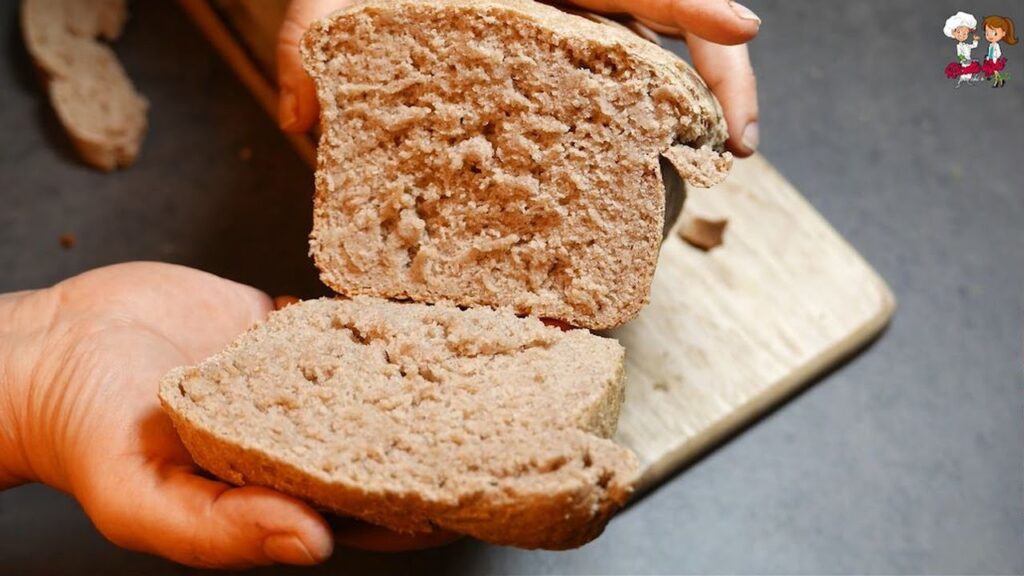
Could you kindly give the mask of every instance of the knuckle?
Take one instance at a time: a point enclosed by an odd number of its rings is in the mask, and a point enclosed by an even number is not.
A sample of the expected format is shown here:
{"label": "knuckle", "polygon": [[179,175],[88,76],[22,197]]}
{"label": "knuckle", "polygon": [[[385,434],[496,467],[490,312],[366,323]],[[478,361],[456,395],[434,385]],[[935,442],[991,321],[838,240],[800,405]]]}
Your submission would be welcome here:
{"label": "knuckle", "polygon": [[298,48],[301,39],[307,28],[304,24],[292,19],[286,19],[282,24],[279,33],[278,48],[289,48],[293,49]]}
{"label": "knuckle", "polygon": [[201,539],[191,538],[189,544],[185,563],[197,568],[202,568],[231,567],[231,562],[225,557],[223,552],[213,547],[207,539]]}
{"label": "knuckle", "polygon": [[205,534],[199,526],[200,523],[196,523],[176,549],[168,556],[180,563],[197,568],[241,568],[246,566],[233,557],[233,549],[219,538],[214,538],[209,534]]}

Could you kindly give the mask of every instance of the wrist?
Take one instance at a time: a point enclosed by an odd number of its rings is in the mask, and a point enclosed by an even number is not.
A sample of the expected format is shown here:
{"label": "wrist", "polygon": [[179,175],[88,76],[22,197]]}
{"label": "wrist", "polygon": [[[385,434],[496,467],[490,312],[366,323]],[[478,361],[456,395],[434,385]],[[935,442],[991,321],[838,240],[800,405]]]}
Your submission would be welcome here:
{"label": "wrist", "polygon": [[29,436],[38,425],[29,419],[27,409],[32,397],[32,378],[41,357],[41,344],[54,315],[56,306],[47,295],[46,291],[39,290],[0,295],[0,490],[41,479],[31,462],[32,448],[35,444]]}

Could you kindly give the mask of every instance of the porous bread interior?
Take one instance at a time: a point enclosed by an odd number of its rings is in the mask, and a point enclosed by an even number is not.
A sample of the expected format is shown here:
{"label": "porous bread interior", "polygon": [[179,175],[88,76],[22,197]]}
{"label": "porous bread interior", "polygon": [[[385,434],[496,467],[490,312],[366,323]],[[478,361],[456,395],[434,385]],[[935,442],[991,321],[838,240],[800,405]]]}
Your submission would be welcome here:
{"label": "porous bread interior", "polygon": [[429,3],[402,3],[400,8],[368,7],[336,16],[305,37],[307,64],[317,82],[323,111],[312,250],[325,282],[339,292],[473,305],[508,305],[521,313],[561,319],[578,326],[597,329],[612,327],[632,318],[646,302],[660,244],[664,203],[657,156],[676,141],[699,137],[705,126],[680,111],[678,92],[626,46],[560,34],[514,12],[462,5],[439,8]]}
{"label": "porous bread interior", "polygon": [[[421,505],[404,511],[402,518],[377,517],[378,523],[404,528],[425,513],[433,524],[444,525],[444,511],[455,511],[468,500],[490,502],[586,489],[600,492],[599,500],[622,505],[636,476],[636,463],[629,451],[606,439],[615,430],[622,393],[622,348],[617,342],[578,330],[567,332],[504,312],[388,302],[360,297],[355,300],[317,300],[289,306],[204,363],[164,379],[160,397],[178,417],[248,451],[254,451],[296,467],[319,482],[348,487],[393,503],[394,497],[414,495]],[[214,472],[243,468],[234,462],[198,462]],[[320,503],[342,513],[359,514],[365,511],[327,500]],[[272,483],[273,477],[256,479]]]}

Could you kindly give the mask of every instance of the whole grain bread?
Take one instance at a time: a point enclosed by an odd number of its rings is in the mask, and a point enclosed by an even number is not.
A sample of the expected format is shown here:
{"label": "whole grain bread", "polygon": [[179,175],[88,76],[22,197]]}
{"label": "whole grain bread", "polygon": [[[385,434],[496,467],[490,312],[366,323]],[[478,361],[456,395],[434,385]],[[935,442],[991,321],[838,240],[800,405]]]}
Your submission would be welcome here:
{"label": "whole grain bread", "polygon": [[368,0],[313,24],[300,45],[307,70],[316,82],[321,106],[321,128],[311,249],[324,281],[339,293],[470,305],[509,306],[521,314],[558,319],[583,328],[605,329],[627,322],[646,304],[662,238],[665,202],[658,156],[665,155],[683,178],[700,187],[715,184],[729,169],[732,157],[722,151],[727,135],[720,107],[701,79],[680,58],[620,26],[595,21],[527,0]]}
{"label": "whole grain bread", "polygon": [[496,543],[531,548],[559,549],[581,545],[599,535],[611,514],[628,499],[639,469],[634,454],[607,439],[614,433],[623,396],[623,349],[617,342],[579,330],[564,331],[505,311],[395,302],[361,297],[307,301],[286,307],[198,366],[175,369],[162,380],[159,398],[197,464],[230,483],[266,485],[316,503],[326,509],[404,532],[424,532],[442,528]]}
{"label": "whole grain bread", "polygon": [[108,171],[131,164],[137,156],[147,124],[146,116],[148,103],[135,89],[113,51],[97,39],[114,40],[120,36],[127,14],[125,0],[22,0],[21,20],[26,46],[46,84],[52,106],[81,158],[90,165]]}

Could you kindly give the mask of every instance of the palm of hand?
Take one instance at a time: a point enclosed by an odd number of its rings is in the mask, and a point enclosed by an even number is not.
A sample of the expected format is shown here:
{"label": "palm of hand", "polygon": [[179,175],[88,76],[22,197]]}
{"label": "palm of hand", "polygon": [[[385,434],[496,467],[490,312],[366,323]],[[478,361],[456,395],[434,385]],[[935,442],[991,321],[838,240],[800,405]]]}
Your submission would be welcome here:
{"label": "palm of hand", "polygon": [[381,551],[409,550],[448,543],[455,535],[441,531],[428,535],[401,535],[354,520],[338,520],[333,535],[322,517],[301,501],[261,487],[236,488],[201,475],[158,403],[157,388],[160,378],[173,367],[195,363],[217,351],[272,310],[271,300],[260,291],[192,269],[157,263],[133,263],[94,270],[36,294],[28,315],[52,318],[36,347],[45,362],[35,362],[27,397],[24,437],[35,477],[75,495],[99,530],[114,543],[131,549],[153,553],[193,566],[241,567],[278,562],[309,565],[329,557],[335,540],[346,545]]}
{"label": "palm of hand", "polygon": [[175,366],[194,363],[219,349],[271,310],[270,299],[258,291],[194,270],[167,265],[141,263],[109,267],[81,275],[42,293],[60,309],[46,331],[42,352],[51,361],[33,375],[27,421],[44,428],[23,435],[38,441],[26,451],[37,459],[33,466],[46,481],[73,493],[100,531],[116,544],[197,566],[239,567],[273,562],[312,563],[323,559],[331,553],[332,539],[324,520],[303,502],[257,486],[236,488],[200,475],[159,405],[156,393],[160,376]]}

